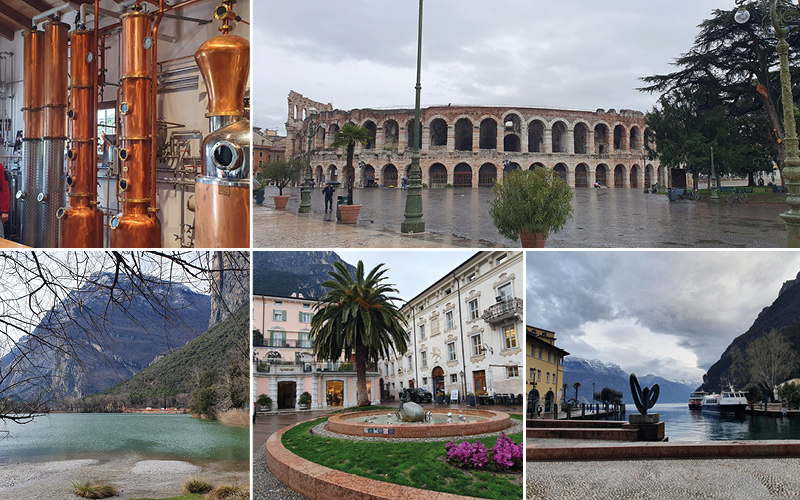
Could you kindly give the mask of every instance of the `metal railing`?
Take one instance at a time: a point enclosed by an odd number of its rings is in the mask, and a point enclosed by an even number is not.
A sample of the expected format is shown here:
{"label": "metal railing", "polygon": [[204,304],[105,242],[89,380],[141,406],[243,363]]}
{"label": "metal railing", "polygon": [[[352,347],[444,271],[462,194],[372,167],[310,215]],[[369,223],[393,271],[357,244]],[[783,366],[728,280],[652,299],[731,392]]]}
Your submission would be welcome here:
{"label": "metal railing", "polygon": [[517,314],[522,314],[523,310],[523,300],[520,298],[512,298],[514,299],[505,300],[497,303],[484,310],[482,317],[484,321],[490,322],[504,319],[510,315]]}

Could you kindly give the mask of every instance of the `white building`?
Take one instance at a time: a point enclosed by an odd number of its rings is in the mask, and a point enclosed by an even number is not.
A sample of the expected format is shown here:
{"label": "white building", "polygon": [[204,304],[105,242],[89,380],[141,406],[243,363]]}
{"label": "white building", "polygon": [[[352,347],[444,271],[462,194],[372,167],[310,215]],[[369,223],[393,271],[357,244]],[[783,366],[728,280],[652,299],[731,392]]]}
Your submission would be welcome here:
{"label": "white building", "polygon": [[476,253],[408,302],[402,309],[409,326],[409,350],[379,362],[381,396],[396,395],[402,388],[419,387],[427,388],[436,396],[440,394],[451,395],[455,390],[460,400],[466,393],[489,394],[519,394],[523,392],[522,380],[524,335],[523,310],[524,276],[523,253],[502,250]]}

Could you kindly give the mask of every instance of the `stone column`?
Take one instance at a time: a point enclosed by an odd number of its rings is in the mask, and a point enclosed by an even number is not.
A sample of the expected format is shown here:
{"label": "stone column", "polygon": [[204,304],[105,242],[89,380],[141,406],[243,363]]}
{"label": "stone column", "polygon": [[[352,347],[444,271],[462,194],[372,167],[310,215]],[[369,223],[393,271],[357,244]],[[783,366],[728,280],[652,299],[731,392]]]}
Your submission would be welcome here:
{"label": "stone column", "polygon": [[528,152],[528,126],[526,122],[522,122],[521,126],[520,137],[520,152]]}
{"label": "stone column", "polygon": [[348,407],[349,405],[349,392],[350,378],[346,377],[344,377],[343,390],[343,407]]}
{"label": "stone column", "polygon": [[596,167],[592,167],[591,165],[587,165],[587,186],[591,188],[594,184],[596,180]]}
{"label": "stone column", "polygon": [[571,155],[575,155],[574,146],[574,129],[568,129],[567,132],[567,139],[566,152]]}
{"label": "stone column", "polygon": [[318,375],[312,372],[312,388],[311,393],[312,397],[311,406],[312,409],[320,409],[324,407],[319,404],[318,389]]}
{"label": "stone column", "polygon": [[587,133],[586,150],[586,154],[590,157],[596,154],[595,149],[594,130],[589,130]]}
{"label": "stone column", "polygon": [[544,138],[543,143],[542,152],[547,154],[549,153],[553,153],[552,142],[552,128],[546,128],[544,131]]}
{"label": "stone column", "polygon": [[278,405],[278,396],[277,381],[277,377],[269,376],[268,379],[268,394],[274,403],[276,409]]}
{"label": "stone column", "polygon": [[473,125],[473,134],[472,147],[472,151],[480,151],[480,128],[479,124],[478,126]]}
{"label": "stone column", "polygon": [[385,132],[382,126],[376,127],[375,149],[379,152],[383,150],[385,141]]}
{"label": "stone column", "polygon": [[505,124],[500,124],[497,129],[496,140],[496,150],[499,152],[504,152]]}
{"label": "stone column", "polygon": [[623,165],[623,188],[630,188],[630,170],[627,166]]}
{"label": "stone column", "polygon": [[575,188],[575,167],[571,168],[567,165],[566,177],[566,181],[568,185],[572,188]]}
{"label": "stone column", "polygon": [[301,395],[304,391],[304,383],[303,376],[301,375],[296,378],[296,386],[295,409],[299,411],[299,400]]}
{"label": "stone column", "polygon": [[449,153],[453,153],[455,149],[454,150],[455,140],[455,132],[454,125],[448,124],[447,133],[447,138],[446,151]]}
{"label": "stone column", "polygon": [[406,149],[408,138],[408,133],[406,127],[398,125],[399,129],[398,134],[398,153],[403,154]]}
{"label": "stone column", "polygon": [[422,135],[420,147],[420,151],[428,151],[430,148],[430,125],[426,123],[421,123],[422,129]]}

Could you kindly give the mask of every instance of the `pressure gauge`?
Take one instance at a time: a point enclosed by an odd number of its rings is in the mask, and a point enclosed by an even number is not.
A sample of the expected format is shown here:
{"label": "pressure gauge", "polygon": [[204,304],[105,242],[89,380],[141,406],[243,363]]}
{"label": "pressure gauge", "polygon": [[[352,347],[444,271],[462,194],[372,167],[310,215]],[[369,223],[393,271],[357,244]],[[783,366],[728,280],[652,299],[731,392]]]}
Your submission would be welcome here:
{"label": "pressure gauge", "polygon": [[86,62],[90,64],[94,60],[94,56],[93,53],[89,52],[86,56]]}
{"label": "pressure gauge", "polygon": [[148,36],[144,38],[143,43],[143,47],[147,50],[149,50],[153,45],[153,38],[149,36]]}

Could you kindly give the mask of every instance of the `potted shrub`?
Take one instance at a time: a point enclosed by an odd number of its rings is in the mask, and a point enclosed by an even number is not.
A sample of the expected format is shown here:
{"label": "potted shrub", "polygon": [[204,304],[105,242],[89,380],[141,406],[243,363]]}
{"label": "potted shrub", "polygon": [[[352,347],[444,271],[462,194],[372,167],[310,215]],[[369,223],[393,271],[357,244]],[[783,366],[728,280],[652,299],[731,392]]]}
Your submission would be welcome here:
{"label": "potted shrub", "polygon": [[265,394],[262,394],[257,397],[256,404],[260,407],[259,411],[268,411],[271,409],[272,401],[270,397]]}
{"label": "potted shrub", "polygon": [[345,185],[347,189],[347,204],[340,205],[338,207],[341,217],[341,222],[347,224],[355,224],[357,220],[362,205],[357,205],[353,203],[353,188],[355,181],[355,173],[353,165],[353,160],[355,145],[360,144],[365,145],[372,139],[367,129],[350,122],[343,124],[340,130],[336,132],[334,141],[331,145],[332,150],[341,147],[346,147],[346,162],[344,170],[347,176]]}
{"label": "potted shrub", "polygon": [[257,172],[254,180],[253,181],[253,185],[254,203],[257,205],[262,205],[265,195],[265,186],[266,182],[261,172]]}
{"label": "potted shrub", "polygon": [[276,209],[283,210],[286,208],[290,195],[283,196],[282,190],[290,184],[299,181],[305,168],[302,159],[296,158],[288,161],[279,160],[265,164],[261,168],[261,173],[264,179],[272,181],[279,190],[279,195],[273,197]]}
{"label": "potted shrub", "polygon": [[299,408],[299,409],[304,410],[306,410],[310,408],[311,401],[312,399],[310,393],[306,391],[302,393],[298,400]]}
{"label": "potted shrub", "polygon": [[442,391],[438,391],[436,394],[435,398],[435,402],[438,404],[443,404],[444,402],[444,394]]}
{"label": "potted shrub", "polygon": [[533,170],[514,170],[492,188],[496,198],[490,202],[491,207],[489,213],[500,234],[514,241],[521,240],[522,247],[534,247],[543,248],[549,233],[559,231],[572,216],[572,203],[573,191],[565,182],[548,169],[538,168]]}
{"label": "potted shrub", "polygon": [[472,392],[468,392],[466,396],[466,401],[468,406],[475,406],[475,394]]}

